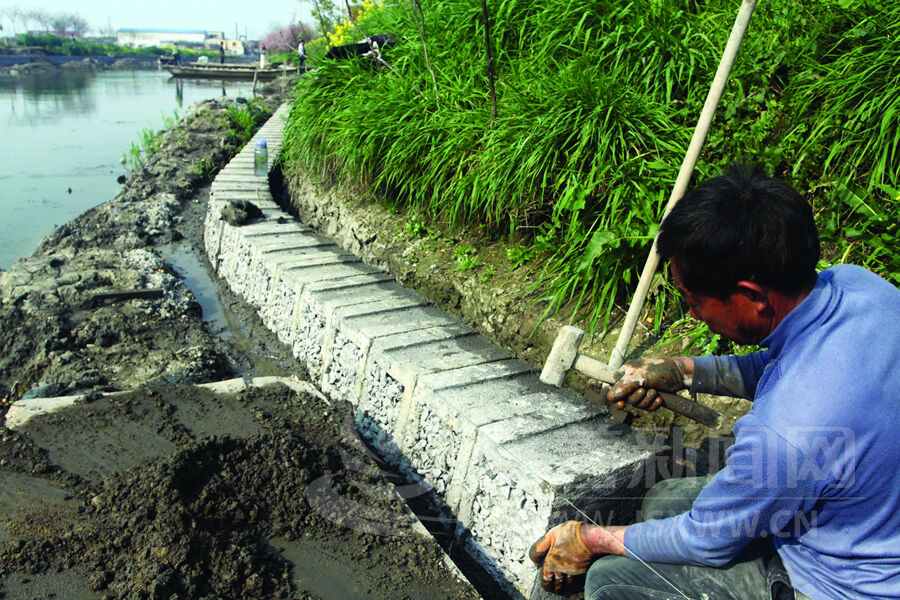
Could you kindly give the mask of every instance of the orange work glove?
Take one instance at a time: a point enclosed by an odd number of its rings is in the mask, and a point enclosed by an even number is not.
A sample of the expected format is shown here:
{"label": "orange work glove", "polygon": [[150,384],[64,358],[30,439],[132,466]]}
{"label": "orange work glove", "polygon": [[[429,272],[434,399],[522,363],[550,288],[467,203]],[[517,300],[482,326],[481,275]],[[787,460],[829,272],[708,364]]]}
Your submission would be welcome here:
{"label": "orange work glove", "polygon": [[529,550],[529,558],[536,564],[540,564],[543,560],[542,571],[542,585],[545,590],[557,593],[561,593],[572,583],[573,579],[586,573],[595,556],[589,550],[585,544],[581,534],[582,522],[576,521],[567,521],[551,529],[539,540],[533,544]]}

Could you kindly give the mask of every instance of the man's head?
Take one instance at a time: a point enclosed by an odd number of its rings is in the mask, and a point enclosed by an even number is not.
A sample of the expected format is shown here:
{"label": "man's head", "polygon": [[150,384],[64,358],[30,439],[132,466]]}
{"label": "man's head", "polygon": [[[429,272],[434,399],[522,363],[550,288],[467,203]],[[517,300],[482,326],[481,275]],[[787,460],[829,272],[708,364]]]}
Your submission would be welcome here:
{"label": "man's head", "polygon": [[742,343],[756,343],[771,332],[789,310],[802,300],[816,281],[815,267],[819,257],[818,237],[810,205],[785,182],[767,177],[759,168],[732,167],[726,174],[707,180],[686,194],[662,223],[656,246],[663,258],[671,259],[673,275],[692,307],[692,313],[709,324],[711,329]]}

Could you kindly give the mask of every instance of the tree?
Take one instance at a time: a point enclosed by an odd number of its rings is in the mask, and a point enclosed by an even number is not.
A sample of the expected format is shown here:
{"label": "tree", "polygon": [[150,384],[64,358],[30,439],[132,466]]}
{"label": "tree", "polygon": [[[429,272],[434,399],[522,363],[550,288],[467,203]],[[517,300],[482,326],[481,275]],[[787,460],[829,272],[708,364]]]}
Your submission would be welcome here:
{"label": "tree", "polygon": [[332,0],[311,0],[313,7],[311,12],[314,18],[318,21],[319,27],[319,34],[324,35],[333,30],[334,24],[340,20],[340,13],[338,8]]}
{"label": "tree", "polygon": [[306,24],[298,23],[272,31],[261,40],[261,44],[265,45],[268,51],[289,50],[296,50],[298,41],[301,37],[307,41],[313,38],[315,33],[314,28]]}
{"label": "tree", "polygon": [[71,32],[80,37],[88,30],[89,26],[87,21],[82,17],[75,13],[58,13],[50,16],[50,22],[52,30],[60,32]]}

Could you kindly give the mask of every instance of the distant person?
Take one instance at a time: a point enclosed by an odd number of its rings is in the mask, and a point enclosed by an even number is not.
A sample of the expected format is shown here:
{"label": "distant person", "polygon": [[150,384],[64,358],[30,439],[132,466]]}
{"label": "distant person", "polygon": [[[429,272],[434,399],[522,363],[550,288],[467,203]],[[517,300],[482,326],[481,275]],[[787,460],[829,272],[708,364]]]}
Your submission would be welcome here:
{"label": "distant person", "polygon": [[265,45],[261,44],[260,47],[260,56],[259,69],[266,69],[266,50]]}
{"label": "distant person", "polygon": [[304,64],[306,60],[307,56],[305,50],[305,44],[303,39],[301,38],[299,42],[298,50],[299,64],[300,69],[303,70]]}
{"label": "distant person", "polygon": [[173,61],[176,66],[180,66],[181,64],[181,57],[180,50],[177,44],[174,45],[173,56]]}
{"label": "distant person", "polygon": [[221,40],[220,45],[218,51],[219,52],[220,64],[224,64],[225,62],[225,51],[224,42],[222,41]]}

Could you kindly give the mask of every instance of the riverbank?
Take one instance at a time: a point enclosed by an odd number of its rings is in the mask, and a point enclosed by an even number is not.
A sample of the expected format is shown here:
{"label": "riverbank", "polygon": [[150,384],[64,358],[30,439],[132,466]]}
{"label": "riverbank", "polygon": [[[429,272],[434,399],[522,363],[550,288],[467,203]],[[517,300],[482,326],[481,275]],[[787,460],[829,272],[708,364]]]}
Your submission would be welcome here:
{"label": "riverbank", "polygon": [[36,73],[51,72],[61,69],[72,71],[158,69],[158,58],[154,56],[68,56],[44,54],[14,54],[0,55],[0,76],[23,76]]}
{"label": "riverbank", "polygon": [[[349,411],[315,396],[278,388],[215,397],[190,385],[239,375],[302,374],[297,365],[265,332],[255,314],[225,290],[221,294],[232,334],[226,339],[204,322],[200,306],[167,255],[174,246],[194,252],[199,246],[208,179],[236,150],[226,116],[229,107],[241,108],[241,99],[222,99],[195,104],[162,138],[160,148],[126,183],[121,194],[54,231],[34,252],[0,275],[0,343],[8,350],[0,359],[3,416],[11,402],[23,396],[87,395],[85,401],[66,411],[33,419],[22,431],[2,430],[0,550],[0,584],[8,597],[165,597],[388,598],[473,598],[444,565],[442,554],[431,539],[406,535],[403,504],[392,495],[389,479],[347,430]],[[346,521],[348,515],[373,518],[396,529],[373,531]],[[97,392],[130,391],[125,395],[99,399]],[[320,512],[314,500],[315,488],[326,495]]]}

